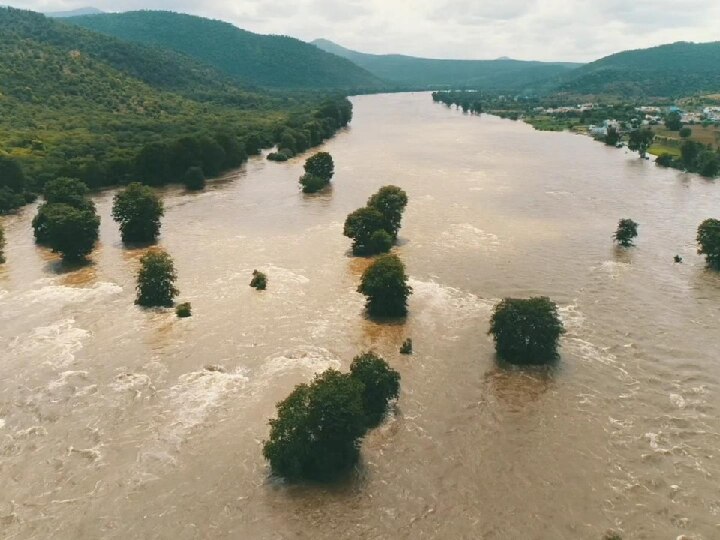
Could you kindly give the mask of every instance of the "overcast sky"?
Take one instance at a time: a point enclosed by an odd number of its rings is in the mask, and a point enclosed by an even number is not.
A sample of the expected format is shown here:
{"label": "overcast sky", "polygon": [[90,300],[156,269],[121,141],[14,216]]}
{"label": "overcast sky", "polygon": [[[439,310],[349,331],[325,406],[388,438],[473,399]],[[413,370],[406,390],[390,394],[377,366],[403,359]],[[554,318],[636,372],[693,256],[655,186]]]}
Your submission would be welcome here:
{"label": "overcast sky", "polygon": [[308,41],[320,36],[362,52],[385,53],[392,52],[440,58],[474,58],[483,59],[507,56],[520,59],[589,61],[621,50],[644,47],[677,41],[720,41],[720,0],[201,0],[94,0],[15,0],[11,5],[39,11],[67,10],[90,5],[106,11],[123,11],[137,9],[165,9],[225,20],[245,29],[261,33],[287,34]]}

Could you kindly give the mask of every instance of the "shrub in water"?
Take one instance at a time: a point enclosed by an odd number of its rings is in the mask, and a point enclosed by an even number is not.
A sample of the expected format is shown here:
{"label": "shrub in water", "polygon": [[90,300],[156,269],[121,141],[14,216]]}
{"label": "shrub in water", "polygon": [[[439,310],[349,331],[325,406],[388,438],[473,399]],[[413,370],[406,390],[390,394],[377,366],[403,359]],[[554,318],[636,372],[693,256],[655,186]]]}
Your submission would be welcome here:
{"label": "shrub in water", "polygon": [[374,261],[363,273],[358,291],[367,297],[366,307],[368,312],[371,316],[388,317],[400,317],[407,315],[407,299],[413,289],[407,283],[408,277],[405,273],[405,267],[401,260],[395,255],[383,255]]}
{"label": "shrub in water", "polygon": [[628,247],[632,245],[634,240],[638,235],[638,224],[631,219],[620,219],[617,229],[614,235],[614,240],[624,247]]}
{"label": "shrub in water", "polygon": [[253,277],[250,283],[250,286],[255,288],[258,290],[265,290],[267,285],[267,276],[263,273],[257,270],[253,270]]}
{"label": "shrub in water", "polygon": [[385,416],[389,401],[398,397],[400,378],[399,373],[390,367],[384,359],[372,352],[368,352],[355,357],[350,367],[350,375],[363,384],[362,400],[367,420],[367,426],[371,428],[380,424]]}
{"label": "shrub in water", "polygon": [[137,276],[137,297],[135,303],[145,307],[172,307],[175,297],[180,293],[174,284],[177,277],[172,259],[167,253],[161,250],[156,249],[147,252],[140,260],[141,266]]}
{"label": "shrub in water", "polygon": [[176,306],[176,313],[177,317],[182,318],[186,318],[191,316],[191,302],[186,302],[180,304]]}

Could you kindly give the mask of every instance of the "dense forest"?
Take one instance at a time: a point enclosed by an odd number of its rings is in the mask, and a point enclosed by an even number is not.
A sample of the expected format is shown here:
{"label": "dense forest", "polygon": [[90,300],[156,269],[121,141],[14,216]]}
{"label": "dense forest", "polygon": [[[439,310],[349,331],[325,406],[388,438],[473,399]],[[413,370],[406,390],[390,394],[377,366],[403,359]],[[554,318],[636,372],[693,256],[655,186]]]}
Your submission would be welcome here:
{"label": "dense forest", "polygon": [[680,97],[704,93],[717,92],[720,88],[720,42],[698,44],[682,42],[645,49],[621,52],[606,57],[581,67],[560,78],[552,90],[585,95],[616,95],[624,97]]}
{"label": "dense forest", "polygon": [[229,23],[189,15],[163,11],[137,11],[128,13],[95,15],[70,18],[67,22],[128,41],[159,46],[182,53],[217,69],[238,80],[264,87],[290,89],[339,89],[372,90],[384,86],[383,82],[360,67],[347,60],[320,50],[313,46],[294,38],[283,36],[261,35],[242,30]]}
{"label": "dense forest", "polygon": [[319,39],[313,42],[318,48],[348,59],[378,77],[402,87],[413,89],[422,89],[442,87],[458,87],[481,88],[487,90],[525,91],[535,89],[547,80],[568,72],[581,64],[532,62],[509,59],[485,60],[449,60],[420,58],[401,55],[378,55],[362,53],[347,49],[328,40]]}
{"label": "dense forest", "polygon": [[185,56],[158,48],[128,43],[56,21],[32,12],[4,8],[0,10],[0,166],[14,174],[0,176],[0,211],[6,211],[31,198],[27,192],[37,192],[50,179],[60,176],[78,178],[93,188],[138,180],[154,184],[179,181],[189,166],[201,166],[208,177],[239,164],[248,156],[281,140],[292,141],[295,151],[302,151],[324,140],[349,121],[352,107],[347,99],[312,93],[278,94],[245,89],[228,77]]}

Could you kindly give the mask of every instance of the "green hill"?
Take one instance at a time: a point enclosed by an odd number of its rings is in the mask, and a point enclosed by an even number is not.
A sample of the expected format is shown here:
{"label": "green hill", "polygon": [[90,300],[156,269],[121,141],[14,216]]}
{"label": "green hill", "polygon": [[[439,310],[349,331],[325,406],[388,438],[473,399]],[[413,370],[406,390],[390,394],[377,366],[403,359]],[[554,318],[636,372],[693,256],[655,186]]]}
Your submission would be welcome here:
{"label": "green hill", "polygon": [[431,59],[397,55],[378,55],[362,53],[347,49],[328,40],[319,39],[312,42],[320,49],[348,59],[378,77],[401,86],[417,89],[445,87],[471,87],[486,90],[520,90],[531,89],[546,80],[568,72],[581,64],[531,62],[508,59],[486,60],[453,60]]}
{"label": "green hill", "polygon": [[[343,98],[329,98],[321,94],[284,94],[252,91],[235,84],[229,77],[178,53],[122,41],[66,24],[37,13],[0,7],[0,170],[10,161],[20,164],[28,180],[24,187],[14,180],[11,191],[36,190],[52,176],[78,177],[91,186],[111,185],[138,179],[153,183],[179,181],[177,165],[189,159],[203,166],[209,176],[241,163],[246,153],[282,140],[294,140],[296,152],[317,144],[349,120],[349,103]],[[6,179],[0,176],[0,212],[17,205],[17,197],[7,191]],[[213,163],[204,158],[213,155]]]}
{"label": "green hill", "polygon": [[615,95],[627,97],[679,97],[720,91],[720,42],[698,44],[685,42],[679,42],[646,49],[626,51],[611,55],[581,67],[559,79],[556,89],[562,92],[587,95]]}
{"label": "green hill", "polygon": [[335,56],[294,38],[282,36],[261,35],[242,30],[228,23],[189,15],[163,11],[137,11],[128,13],[95,15],[70,18],[67,22],[128,41],[153,45],[177,51],[222,71],[235,79],[264,87],[290,89],[371,89],[380,87],[384,84],[376,77],[345,59]]}

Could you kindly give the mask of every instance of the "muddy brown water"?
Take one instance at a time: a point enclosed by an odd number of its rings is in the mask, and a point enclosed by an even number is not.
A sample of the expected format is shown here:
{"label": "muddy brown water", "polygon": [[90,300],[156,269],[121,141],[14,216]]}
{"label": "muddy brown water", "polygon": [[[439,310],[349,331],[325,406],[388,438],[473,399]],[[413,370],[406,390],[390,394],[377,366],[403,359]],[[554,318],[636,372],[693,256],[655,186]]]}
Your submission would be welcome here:
{"label": "muddy brown water", "polygon": [[[182,301],[192,301],[193,317],[179,321],[172,312],[142,311],[133,305],[135,272],[142,250],[125,250],[109,214],[113,191],[95,197],[102,220],[100,240],[89,267],[65,270],[50,253],[33,245],[30,224],[35,208],[5,218],[8,260],[0,271],[0,536],[9,539],[391,538],[596,539],[612,528],[628,539],[720,539],[720,276],[707,271],[693,244],[697,226],[705,217],[720,217],[720,184],[656,167],[651,163],[569,133],[540,133],[523,124],[485,116],[475,118],[433,103],[427,93],[357,97],[352,127],[324,145],[335,158],[337,171],[331,192],[307,197],[297,191],[303,159],[277,164],[258,159],[194,196],[174,187],[163,191],[166,210],[160,243],[176,260]],[[351,480],[332,487],[287,486],[270,478],[260,450],[274,406],[296,384],[329,367],[346,369],[354,355],[373,347],[402,374],[402,393],[392,417],[364,440],[361,466]],[[405,188],[410,199],[396,251],[407,264],[414,292],[405,324],[376,324],[362,317],[363,298],[354,291],[367,260],[350,258],[341,227],[345,217],[379,187],[390,182]],[[558,302],[567,328],[560,364],[548,371],[511,370],[497,365],[487,332],[490,309],[500,297],[546,294]],[[615,250],[610,236],[622,216],[641,223],[637,248]],[[247,286],[256,267],[268,273],[269,289],[261,294]],[[414,339],[415,355],[400,356],[397,349],[408,335]]]}

